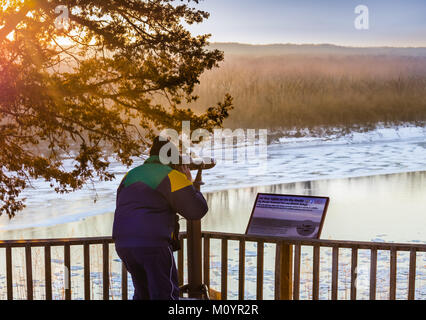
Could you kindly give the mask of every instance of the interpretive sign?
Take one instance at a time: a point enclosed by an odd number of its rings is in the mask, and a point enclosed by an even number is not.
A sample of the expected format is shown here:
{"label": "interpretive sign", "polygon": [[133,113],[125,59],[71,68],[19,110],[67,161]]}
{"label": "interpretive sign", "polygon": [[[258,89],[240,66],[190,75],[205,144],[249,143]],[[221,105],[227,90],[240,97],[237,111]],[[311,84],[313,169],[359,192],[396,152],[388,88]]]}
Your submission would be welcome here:
{"label": "interpretive sign", "polygon": [[326,197],[291,195],[286,195],[259,193],[257,196],[246,232],[247,235],[271,236],[291,238],[300,238],[319,239],[330,199]]}

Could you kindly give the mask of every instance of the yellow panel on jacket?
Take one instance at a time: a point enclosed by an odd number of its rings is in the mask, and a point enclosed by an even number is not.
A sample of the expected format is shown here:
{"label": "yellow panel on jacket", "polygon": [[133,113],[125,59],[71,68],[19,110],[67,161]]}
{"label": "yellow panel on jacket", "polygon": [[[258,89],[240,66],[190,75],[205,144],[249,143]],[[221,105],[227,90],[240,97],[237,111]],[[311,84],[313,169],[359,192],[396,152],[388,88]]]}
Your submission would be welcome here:
{"label": "yellow panel on jacket", "polygon": [[170,181],[171,187],[171,192],[174,192],[184,188],[188,186],[192,185],[192,183],[186,176],[186,175],[176,170],[172,170],[168,175]]}

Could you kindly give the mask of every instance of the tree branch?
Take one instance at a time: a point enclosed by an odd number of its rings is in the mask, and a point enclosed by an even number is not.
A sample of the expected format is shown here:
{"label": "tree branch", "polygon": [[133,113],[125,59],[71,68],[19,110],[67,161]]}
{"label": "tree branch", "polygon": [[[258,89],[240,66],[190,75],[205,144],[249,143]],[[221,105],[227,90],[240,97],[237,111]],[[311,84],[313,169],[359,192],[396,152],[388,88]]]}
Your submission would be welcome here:
{"label": "tree branch", "polygon": [[5,26],[1,29],[0,30],[0,42],[4,41],[7,36],[13,31],[15,30],[17,26],[25,17],[28,13],[30,11],[35,9],[39,6],[37,1],[33,0],[27,0],[24,4],[20,11],[10,16],[7,20]]}

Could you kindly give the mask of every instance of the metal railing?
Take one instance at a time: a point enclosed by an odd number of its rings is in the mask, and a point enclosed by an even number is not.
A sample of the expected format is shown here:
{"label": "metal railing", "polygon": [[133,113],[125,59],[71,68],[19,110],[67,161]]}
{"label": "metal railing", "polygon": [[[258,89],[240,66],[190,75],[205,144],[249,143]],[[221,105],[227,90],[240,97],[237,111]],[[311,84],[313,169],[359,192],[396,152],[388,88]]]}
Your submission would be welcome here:
{"label": "metal railing", "polygon": [[[409,252],[408,284],[407,299],[415,299],[416,274],[418,270],[416,260],[418,252],[426,252],[426,244],[411,244],[341,241],[329,240],[298,240],[269,237],[262,237],[212,232],[203,232],[203,280],[206,285],[210,286],[210,259],[212,252],[210,244],[212,239],[221,240],[221,282],[220,295],[225,301],[228,297],[228,241],[238,241],[238,298],[244,300],[246,243],[252,242],[257,244],[257,254],[256,299],[263,299],[264,275],[264,244],[276,244],[275,261],[275,299],[292,299],[296,300],[300,298],[301,253],[302,247],[312,247],[312,299],[319,299],[320,267],[320,248],[332,248],[331,275],[331,299],[338,299],[338,287],[339,249],[351,249],[351,278],[350,299],[356,299],[357,295],[356,278],[357,280],[358,250],[366,249],[371,252],[370,263],[369,299],[376,300],[377,268],[377,257],[379,251],[388,251],[390,255],[389,299],[396,299],[397,271],[397,252]],[[65,300],[71,300],[71,246],[83,246],[83,255],[84,299],[89,301],[91,297],[90,276],[91,269],[90,258],[90,245],[102,245],[102,297],[107,301],[110,297],[110,245],[114,241],[108,237],[95,238],[56,239],[40,240],[14,240],[0,241],[0,248],[5,248],[5,264],[7,299],[13,300],[13,272],[12,249],[17,248],[25,248],[26,285],[27,299],[33,300],[33,280],[32,265],[33,261],[32,248],[41,247],[44,252],[44,277],[45,299],[52,300],[52,285],[51,252],[52,247],[63,247],[65,278]],[[128,272],[122,263],[121,274],[121,299],[128,300]],[[182,249],[178,253],[178,271],[180,284],[183,284],[185,254],[187,250]],[[183,232],[181,236],[182,245],[186,236]]]}

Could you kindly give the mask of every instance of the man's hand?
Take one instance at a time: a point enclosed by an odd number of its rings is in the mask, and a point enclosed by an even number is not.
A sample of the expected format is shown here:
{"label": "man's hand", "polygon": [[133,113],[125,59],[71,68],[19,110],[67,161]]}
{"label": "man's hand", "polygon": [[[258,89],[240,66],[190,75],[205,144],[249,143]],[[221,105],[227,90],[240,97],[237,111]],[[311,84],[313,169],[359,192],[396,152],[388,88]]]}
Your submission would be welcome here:
{"label": "man's hand", "polygon": [[188,167],[187,165],[182,165],[179,167],[179,171],[185,174],[187,177],[189,181],[193,182],[193,178],[192,177],[191,172]]}

